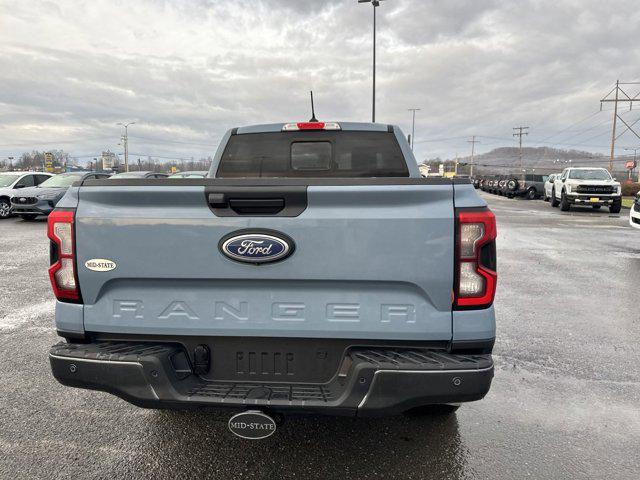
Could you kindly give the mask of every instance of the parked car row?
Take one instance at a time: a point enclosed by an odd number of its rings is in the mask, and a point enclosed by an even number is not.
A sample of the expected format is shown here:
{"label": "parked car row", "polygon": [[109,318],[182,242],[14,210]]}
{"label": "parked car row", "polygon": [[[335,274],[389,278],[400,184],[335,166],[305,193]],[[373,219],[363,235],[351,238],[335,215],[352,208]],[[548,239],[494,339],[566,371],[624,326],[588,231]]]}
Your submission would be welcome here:
{"label": "parked car row", "polygon": [[[622,203],[621,184],[614,179],[606,168],[582,167],[570,167],[564,169],[562,173],[546,175],[530,174],[518,175],[496,175],[473,178],[473,184],[477,188],[490,193],[509,197],[522,196],[529,199],[541,198],[545,201],[549,201],[554,208],[559,206],[562,211],[569,211],[572,205],[587,206],[597,210],[604,206],[608,207],[611,213],[620,213]],[[640,210],[637,199],[629,219],[632,226],[640,225],[639,215],[633,216]]]}
{"label": "parked car row", "polygon": [[511,198],[518,196],[530,199],[534,199],[542,197],[544,193],[544,185],[549,175],[530,174],[516,175],[512,174],[510,175],[496,175],[477,177],[473,179],[473,185],[477,188],[490,193],[504,196]]}
{"label": "parked car row", "polygon": [[64,195],[70,186],[77,182],[81,182],[85,180],[135,178],[202,178],[207,176],[208,171],[189,171],[176,173],[172,175],[150,171],[132,171],[113,175],[108,172],[69,172],[56,175],[44,172],[0,172],[0,220],[16,214],[26,221],[31,221],[41,215],[48,216]]}

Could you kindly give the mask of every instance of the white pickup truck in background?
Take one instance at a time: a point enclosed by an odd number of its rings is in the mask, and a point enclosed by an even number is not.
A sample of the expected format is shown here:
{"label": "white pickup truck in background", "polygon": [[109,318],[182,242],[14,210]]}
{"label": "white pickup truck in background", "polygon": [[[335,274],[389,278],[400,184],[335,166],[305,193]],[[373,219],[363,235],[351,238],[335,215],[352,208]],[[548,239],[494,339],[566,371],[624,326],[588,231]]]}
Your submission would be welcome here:
{"label": "white pickup truck in background", "polygon": [[607,205],[611,213],[619,213],[622,205],[621,184],[612,177],[608,170],[601,168],[579,167],[570,167],[563,170],[562,174],[555,177],[551,192],[551,205],[555,207],[560,206],[561,211],[568,211],[572,204],[587,206],[592,206],[595,210]]}

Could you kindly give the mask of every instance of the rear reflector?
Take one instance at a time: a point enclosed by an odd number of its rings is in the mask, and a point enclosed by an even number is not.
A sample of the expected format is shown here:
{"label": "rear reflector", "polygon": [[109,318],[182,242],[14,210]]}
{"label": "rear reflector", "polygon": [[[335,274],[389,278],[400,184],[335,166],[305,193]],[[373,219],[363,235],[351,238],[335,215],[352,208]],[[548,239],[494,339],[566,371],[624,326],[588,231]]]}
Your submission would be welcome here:
{"label": "rear reflector", "polygon": [[74,211],[70,210],[55,210],[48,216],[48,236],[52,243],[51,248],[51,265],[48,271],[54,294],[58,300],[67,301],[79,301],[80,297],[78,285],[77,281],[74,238]]}
{"label": "rear reflector", "polygon": [[282,131],[289,131],[312,130],[342,130],[339,124],[335,122],[300,122],[298,123],[292,123],[286,124],[282,127]]}
{"label": "rear reflector", "polygon": [[496,264],[495,239],[497,234],[495,218],[492,212],[488,210],[457,210],[456,240],[456,282],[454,290],[454,309],[486,308],[491,305],[494,299],[497,281]]}

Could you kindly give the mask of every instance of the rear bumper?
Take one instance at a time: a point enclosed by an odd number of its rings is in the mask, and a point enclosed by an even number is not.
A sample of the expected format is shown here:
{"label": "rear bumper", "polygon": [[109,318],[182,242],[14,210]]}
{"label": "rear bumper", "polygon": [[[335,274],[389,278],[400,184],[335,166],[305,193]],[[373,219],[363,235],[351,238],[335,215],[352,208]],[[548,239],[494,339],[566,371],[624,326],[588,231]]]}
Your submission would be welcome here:
{"label": "rear bumper", "polygon": [[207,380],[193,373],[190,360],[181,347],[167,344],[149,343],[102,342],[90,344],[57,344],[50,350],[50,361],[53,374],[62,385],[104,391],[118,396],[138,406],[153,408],[259,408],[275,412],[289,413],[293,412],[337,415],[380,416],[397,414],[422,405],[472,401],[482,399],[489,390],[493,376],[493,362],[490,354],[474,355],[461,355],[426,349],[381,348],[377,349],[354,349],[346,354],[338,373],[327,383],[300,383],[244,381]]}

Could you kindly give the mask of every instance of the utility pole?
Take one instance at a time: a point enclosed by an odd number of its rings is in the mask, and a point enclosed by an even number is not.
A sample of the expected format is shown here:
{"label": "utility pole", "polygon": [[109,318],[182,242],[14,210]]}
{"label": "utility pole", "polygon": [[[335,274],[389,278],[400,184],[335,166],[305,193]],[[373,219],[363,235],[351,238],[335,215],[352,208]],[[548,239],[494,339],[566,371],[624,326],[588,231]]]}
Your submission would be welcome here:
{"label": "utility pole", "polygon": [[414,145],[415,133],[415,117],[416,111],[420,111],[422,109],[418,108],[411,108],[407,110],[411,112],[412,112],[412,123],[411,144],[411,149],[413,150]]}
{"label": "utility pole", "polygon": [[376,90],[376,10],[382,0],[358,0],[358,3],[371,3],[373,7],[373,74],[372,97],[372,122],[375,123],[375,112]]}
{"label": "utility pole", "polygon": [[523,135],[528,135],[528,132],[524,131],[529,129],[529,127],[521,126],[517,127],[514,127],[513,130],[517,130],[518,132],[513,134],[513,136],[518,136],[519,138],[519,158],[520,170],[522,173],[523,169],[523,162],[522,143],[522,139]]}
{"label": "utility pole", "polygon": [[117,125],[125,127],[124,128],[124,135],[122,135],[122,139],[124,148],[125,164],[125,172],[129,172],[128,155],[128,126],[135,124],[137,122],[130,122],[126,123],[117,123]]}
{"label": "utility pole", "polygon": [[476,140],[476,136],[474,134],[471,139],[472,140],[468,140],[468,143],[471,143],[471,158],[470,173],[470,177],[473,177],[473,173],[475,160],[474,161],[475,148],[475,144],[480,142]]}
{"label": "utility pole", "polygon": [[[636,122],[629,125],[618,115],[618,103],[629,103],[629,110],[631,110],[634,102],[640,101],[640,91],[631,97],[625,90],[627,85],[640,85],[640,82],[621,82],[617,79],[615,86],[605,97],[600,100],[600,107],[601,111],[604,102],[614,102],[614,107],[610,156],[609,167],[609,171],[613,172],[613,163],[615,156],[615,141],[628,130],[640,139],[640,135],[631,128]],[[621,133],[616,136],[617,120],[620,120],[627,128]],[[620,86],[625,85],[624,89]],[[613,93],[613,99],[611,97]]]}

